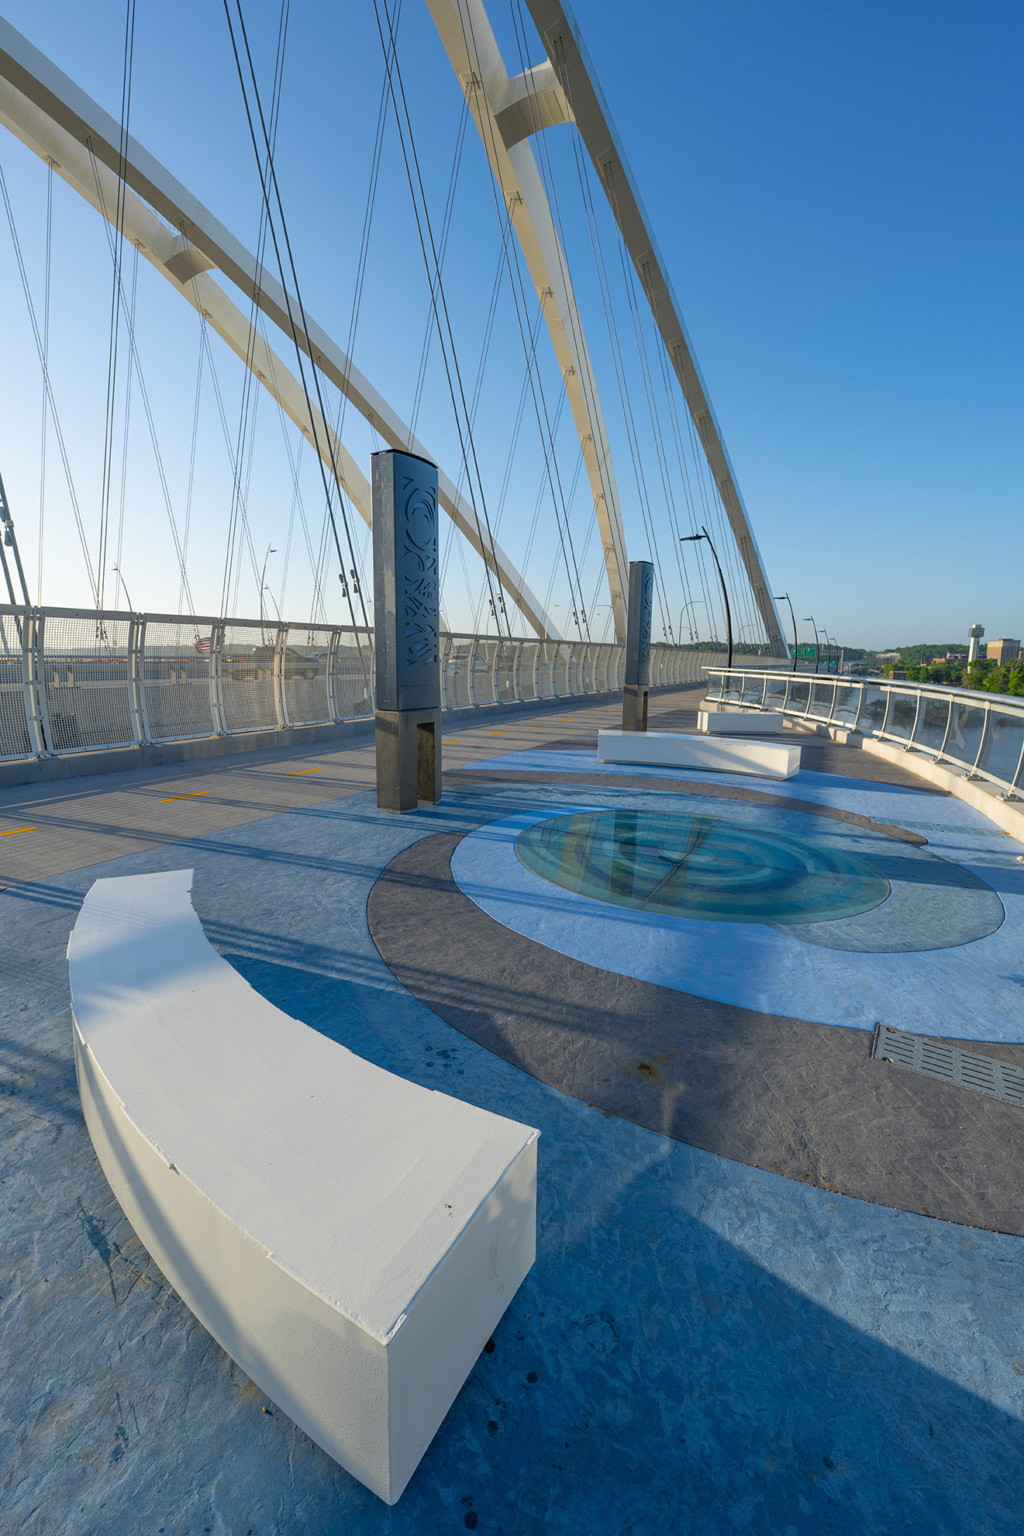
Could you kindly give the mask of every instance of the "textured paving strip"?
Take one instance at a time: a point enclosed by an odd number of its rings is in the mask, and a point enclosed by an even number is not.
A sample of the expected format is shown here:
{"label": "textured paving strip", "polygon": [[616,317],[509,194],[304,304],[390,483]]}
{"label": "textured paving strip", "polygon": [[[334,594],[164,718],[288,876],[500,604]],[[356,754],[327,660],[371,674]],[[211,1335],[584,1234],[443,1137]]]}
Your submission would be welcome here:
{"label": "textured paving strip", "polygon": [[[0,889],[45,878],[160,845],[202,837],[284,812],[300,812],[338,798],[368,790],[375,782],[374,744],[371,732],[332,743],[282,749],[0,790],[0,818],[33,821],[34,838],[5,840],[0,858]],[[460,722],[458,736],[443,740],[446,767],[493,752],[494,716],[482,709],[479,720]],[[565,718],[546,711],[505,719],[503,749],[515,751],[518,745],[545,746],[549,737],[564,734]],[[595,745],[597,727],[617,721],[621,706],[609,702],[581,724],[586,744]],[[689,707],[702,693],[690,688],[664,697],[673,708]]]}
{"label": "textured paving strip", "polygon": [[[486,915],[457,888],[449,864],[460,835],[444,834],[421,840],[393,859],[372,890],[367,911],[373,941],[399,982],[453,1027],[542,1081],[597,1107],[695,1147],[855,1198],[989,1230],[1024,1235],[1019,1166],[1020,1109],[917,1074],[894,1072],[871,1057],[871,1037],[864,1032],[747,1010],[598,969],[517,934]],[[1001,1045],[989,1048],[1011,1064],[1024,1065],[1024,1046]]]}
{"label": "textured paving strip", "polygon": [[[927,845],[927,838],[902,826],[882,823],[860,813],[811,801],[782,796],[743,785],[724,785],[706,781],[634,776],[624,773],[614,778],[614,785],[623,789],[658,790],[675,794],[691,793],[707,798],[740,801],[807,813],[857,826],[917,846]],[[577,773],[527,770],[473,768],[472,783],[491,782],[527,783],[536,782],[608,787],[608,778],[583,771]],[[461,772],[453,768],[452,774]]]}

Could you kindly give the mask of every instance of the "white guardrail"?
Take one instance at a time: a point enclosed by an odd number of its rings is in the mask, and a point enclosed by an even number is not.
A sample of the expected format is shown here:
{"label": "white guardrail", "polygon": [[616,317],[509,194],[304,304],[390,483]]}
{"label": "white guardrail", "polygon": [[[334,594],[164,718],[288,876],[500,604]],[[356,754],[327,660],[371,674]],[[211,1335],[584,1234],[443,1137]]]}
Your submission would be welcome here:
{"label": "white guardrail", "polygon": [[[373,634],[350,627],[57,608],[31,609],[0,604],[0,761],[368,719],[373,713]],[[442,708],[450,710],[586,696],[621,689],[624,651],[621,645],[444,634],[441,654]],[[657,646],[651,651],[651,687],[702,683],[709,665],[721,664],[724,653]]]}
{"label": "white guardrail", "polygon": [[1007,799],[1024,792],[1024,699],[952,687],[840,677],[827,678],[773,671],[741,671],[710,667],[708,699],[721,703],[775,711],[810,722],[832,725],[923,752],[936,761],[953,764],[967,770],[969,777],[984,779],[999,787]]}

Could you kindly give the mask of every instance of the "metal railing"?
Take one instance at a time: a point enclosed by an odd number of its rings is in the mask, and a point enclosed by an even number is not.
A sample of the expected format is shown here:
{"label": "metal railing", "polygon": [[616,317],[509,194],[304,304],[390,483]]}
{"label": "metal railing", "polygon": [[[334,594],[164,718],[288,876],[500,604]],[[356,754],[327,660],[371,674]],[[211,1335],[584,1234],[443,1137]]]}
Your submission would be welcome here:
{"label": "metal railing", "polygon": [[838,726],[925,753],[934,760],[966,769],[969,777],[984,779],[999,787],[1007,799],[1024,789],[1024,699],[949,687],[842,677],[830,679],[772,672],[732,671],[713,667],[709,668],[708,699],[718,702],[774,711],[810,722]]}
{"label": "metal railing", "polygon": [[[0,761],[369,719],[373,713],[373,633],[353,628],[205,617],[56,608],[32,609],[0,605]],[[444,634],[441,649],[442,708],[460,709],[586,696],[618,689],[622,686],[623,646],[575,641],[505,640],[478,635]],[[708,666],[721,664],[722,652],[653,647],[651,687],[701,683]]]}

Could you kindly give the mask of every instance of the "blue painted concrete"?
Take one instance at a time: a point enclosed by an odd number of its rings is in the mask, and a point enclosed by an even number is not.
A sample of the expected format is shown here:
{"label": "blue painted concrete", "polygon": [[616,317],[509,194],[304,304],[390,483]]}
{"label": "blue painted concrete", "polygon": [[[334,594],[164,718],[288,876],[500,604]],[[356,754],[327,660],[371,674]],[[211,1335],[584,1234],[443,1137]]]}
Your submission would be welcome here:
{"label": "blue painted concrete", "polygon": [[[4,949],[0,1328],[5,1361],[4,1530],[114,1536],[268,1536],[272,1533],[425,1536],[471,1529],[508,1536],[561,1532],[653,1533],[965,1533],[1021,1536],[1016,1463],[1024,1414],[1020,1300],[1024,1246],[1019,1239],[960,1228],[828,1194],[682,1146],[566,1098],[456,1033],[398,986],[376,952],[365,924],[365,898],[382,865],[416,838],[509,815],[535,793],[479,786],[413,818],[383,818],[364,795],[116,861],[0,894]],[[108,1191],[80,1119],[71,1058],[64,945],[83,894],[95,877],[194,865],[196,908],[218,948],[273,1002],[388,1068],[541,1127],[538,1260],[396,1509],[388,1510],[337,1468],[261,1396],[188,1314],[141,1250]]]}
{"label": "blue painted concrete", "polygon": [[[926,935],[934,920],[952,928],[968,892],[929,885],[914,889],[915,851],[882,835],[800,811],[694,796],[587,787],[576,800],[566,789],[532,785],[528,809],[489,824],[461,842],[452,861],[453,874],[464,893],[492,917],[528,937],[584,962],[713,999],[771,1013],[868,1030],[881,1020],[915,1032],[981,1040],[1024,1041],[1024,1009],[1019,980],[1024,944],[1024,874],[1017,864],[997,864],[989,839],[976,836],[970,824],[951,826],[940,816],[948,801],[911,791],[916,809],[927,808],[938,830],[928,850],[984,879],[997,892],[1007,916],[995,933],[948,949],[888,953],[845,951],[830,947],[827,956],[800,930],[767,925],[701,921],[614,906],[554,886],[528,869],[516,855],[515,840],[524,827],[545,818],[598,807],[681,808],[796,833],[843,846],[875,862],[893,879],[894,895],[873,913],[825,928],[884,926],[890,902],[906,899],[897,919]],[[880,820],[895,821],[906,796],[893,806],[872,786],[848,779],[801,785],[802,797],[855,810],[872,803]],[[964,922],[962,938],[974,931]]]}

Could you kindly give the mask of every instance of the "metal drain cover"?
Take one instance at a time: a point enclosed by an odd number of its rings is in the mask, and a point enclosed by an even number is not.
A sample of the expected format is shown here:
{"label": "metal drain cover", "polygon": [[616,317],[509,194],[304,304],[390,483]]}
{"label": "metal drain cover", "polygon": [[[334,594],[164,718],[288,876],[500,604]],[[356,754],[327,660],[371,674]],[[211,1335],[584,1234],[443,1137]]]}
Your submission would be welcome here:
{"label": "metal drain cover", "polygon": [[1024,1106],[1024,1069],[988,1056],[966,1051],[954,1046],[879,1023],[876,1027],[872,1050],[873,1057],[961,1086],[974,1089],[1006,1101]]}

